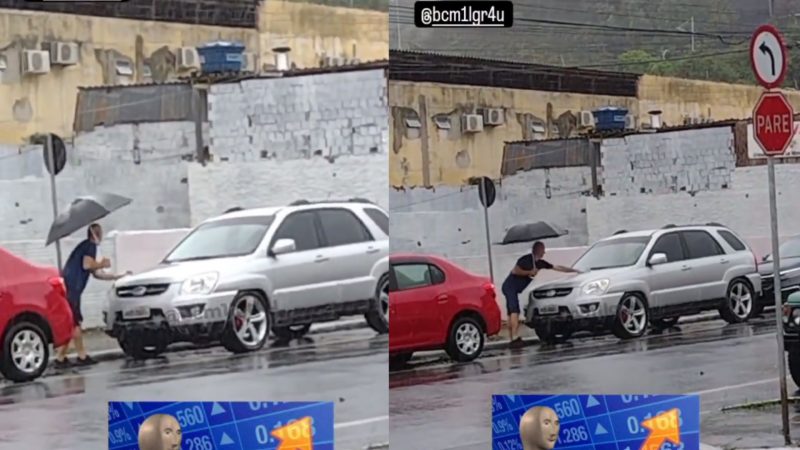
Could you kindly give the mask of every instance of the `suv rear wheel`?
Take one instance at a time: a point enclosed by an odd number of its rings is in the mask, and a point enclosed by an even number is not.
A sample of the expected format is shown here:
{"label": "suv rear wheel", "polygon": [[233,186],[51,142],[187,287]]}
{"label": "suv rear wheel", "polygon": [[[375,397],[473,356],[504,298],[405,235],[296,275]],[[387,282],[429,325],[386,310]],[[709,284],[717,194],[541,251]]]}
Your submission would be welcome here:
{"label": "suv rear wheel", "polygon": [[40,377],[46,369],[49,358],[49,344],[45,333],[40,326],[32,322],[23,321],[15,324],[10,327],[3,338],[0,365],[0,370],[5,378],[15,382],[22,382],[31,381]]}
{"label": "suv rear wheel", "polygon": [[723,320],[731,324],[746,322],[750,317],[752,313],[755,297],[753,290],[749,283],[741,279],[736,279],[730,282],[727,292],[727,296],[719,312]]}
{"label": "suv rear wheel", "polygon": [[365,316],[367,323],[372,329],[381,334],[389,333],[389,274],[384,274],[379,280],[375,294],[375,300],[372,308]]}
{"label": "suv rear wheel", "polygon": [[221,339],[223,346],[229,351],[236,353],[243,353],[256,351],[262,348],[266,342],[270,331],[271,319],[266,300],[262,295],[256,292],[242,292],[237,295],[233,302],[227,323]]}
{"label": "suv rear wheel", "polygon": [[614,335],[621,339],[631,339],[640,337],[646,333],[649,317],[648,305],[643,296],[637,293],[626,293],[620,301],[613,322],[611,330]]}

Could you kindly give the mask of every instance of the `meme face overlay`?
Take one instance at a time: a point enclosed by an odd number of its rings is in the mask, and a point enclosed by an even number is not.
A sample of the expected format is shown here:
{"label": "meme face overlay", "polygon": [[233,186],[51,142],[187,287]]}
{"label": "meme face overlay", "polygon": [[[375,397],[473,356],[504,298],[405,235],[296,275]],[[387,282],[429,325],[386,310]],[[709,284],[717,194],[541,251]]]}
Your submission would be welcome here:
{"label": "meme face overlay", "polygon": [[560,426],[560,422],[558,416],[554,410],[548,407],[539,406],[530,409],[523,415],[520,421],[520,436],[524,450],[552,450],[555,446],[559,436]]}
{"label": "meme face overlay", "polygon": [[140,450],[181,450],[182,432],[179,422],[172,416],[165,414],[156,414],[147,418],[140,428],[138,437],[139,443]]}

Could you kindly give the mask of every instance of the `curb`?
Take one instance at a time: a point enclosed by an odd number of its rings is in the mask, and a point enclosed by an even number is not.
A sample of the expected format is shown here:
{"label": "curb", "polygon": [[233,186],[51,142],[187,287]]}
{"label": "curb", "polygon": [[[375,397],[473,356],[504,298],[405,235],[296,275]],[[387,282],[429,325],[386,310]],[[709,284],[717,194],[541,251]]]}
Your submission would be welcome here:
{"label": "curb", "polygon": [[[714,313],[703,314],[684,318],[679,321],[679,324],[690,324],[708,322],[720,319],[719,313],[714,312]],[[484,351],[489,350],[497,350],[508,349],[510,342],[508,339],[489,341],[484,344]],[[539,343],[539,339],[536,335],[531,337],[523,337],[522,339],[526,347]]]}
{"label": "curb", "polygon": [[[364,320],[358,319],[358,320],[335,322],[328,324],[323,323],[316,326],[309,331],[308,335],[314,335],[368,328],[367,324]],[[99,362],[104,362],[117,360],[126,358],[125,354],[118,348],[105,350],[95,351],[87,350],[91,357]],[[166,352],[167,354],[190,350],[195,350],[211,348],[219,346],[218,343],[199,345],[188,343],[177,343],[170,346]],[[48,363],[52,364],[56,359],[52,355]],[[85,331],[96,332],[101,329],[93,329]],[[74,360],[75,355],[71,355]]]}

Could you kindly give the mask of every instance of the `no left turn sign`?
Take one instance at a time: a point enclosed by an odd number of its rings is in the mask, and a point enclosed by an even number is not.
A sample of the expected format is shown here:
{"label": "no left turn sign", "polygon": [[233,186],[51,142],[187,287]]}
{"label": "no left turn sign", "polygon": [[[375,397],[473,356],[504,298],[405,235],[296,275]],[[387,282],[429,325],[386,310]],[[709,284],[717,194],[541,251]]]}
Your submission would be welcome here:
{"label": "no left turn sign", "polygon": [[786,48],[782,36],[776,28],[770,25],[762,25],[754,31],[750,46],[750,57],[753,70],[759,84],[768,89],[772,89],[780,86],[785,78],[788,64]]}

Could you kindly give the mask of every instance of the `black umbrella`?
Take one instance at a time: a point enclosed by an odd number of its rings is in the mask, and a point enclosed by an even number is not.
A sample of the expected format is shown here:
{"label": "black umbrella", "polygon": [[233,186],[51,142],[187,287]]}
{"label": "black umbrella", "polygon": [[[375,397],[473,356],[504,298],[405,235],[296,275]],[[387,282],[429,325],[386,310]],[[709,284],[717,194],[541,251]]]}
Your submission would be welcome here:
{"label": "black umbrella", "polygon": [[52,225],[48,234],[46,246],[69,235],[80,229],[85,227],[115,211],[131,203],[131,199],[113,194],[105,193],[80,197],[73,201],[69,208],[58,216]]}
{"label": "black umbrella", "polygon": [[538,240],[550,238],[556,238],[568,234],[568,231],[548,222],[541,221],[534,223],[515,225],[508,230],[501,244],[504,245],[517,243],[532,242]]}

